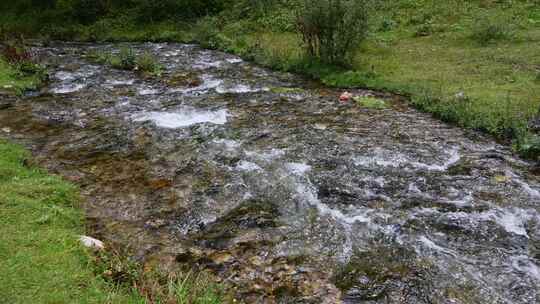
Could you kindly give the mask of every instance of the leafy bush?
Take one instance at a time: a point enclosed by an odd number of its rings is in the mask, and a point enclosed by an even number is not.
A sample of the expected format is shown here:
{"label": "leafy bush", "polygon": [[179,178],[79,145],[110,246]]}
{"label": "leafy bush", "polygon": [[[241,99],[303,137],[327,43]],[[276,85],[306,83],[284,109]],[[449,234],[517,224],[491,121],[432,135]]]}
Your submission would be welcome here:
{"label": "leafy bush", "polygon": [[538,160],[540,156],[540,138],[538,135],[528,134],[517,140],[515,147],[517,151],[522,157],[530,159],[534,159]]}
{"label": "leafy bush", "polygon": [[367,31],[367,0],[304,0],[303,4],[297,9],[297,30],[302,36],[305,49],[308,55],[313,57],[320,58],[323,62],[333,64],[344,64],[356,46],[366,37]]}

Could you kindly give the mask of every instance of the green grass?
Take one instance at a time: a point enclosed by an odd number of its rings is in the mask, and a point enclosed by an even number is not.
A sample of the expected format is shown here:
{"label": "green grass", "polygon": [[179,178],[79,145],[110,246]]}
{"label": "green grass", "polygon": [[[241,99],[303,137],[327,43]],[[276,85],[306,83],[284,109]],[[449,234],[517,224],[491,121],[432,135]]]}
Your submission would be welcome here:
{"label": "green grass", "polygon": [[355,97],[354,99],[358,104],[359,105],[366,108],[375,109],[383,109],[387,108],[387,104],[384,100],[373,97]]}
{"label": "green grass", "polygon": [[116,290],[94,274],[90,254],[78,243],[78,236],[84,233],[82,211],[76,206],[79,200],[76,187],[55,176],[48,175],[40,170],[25,166],[24,161],[29,156],[22,148],[0,140],[0,261],[0,293],[1,301],[7,303],[142,303],[140,297],[133,293]]}
{"label": "green grass", "polygon": [[0,58],[0,91],[5,91],[17,93],[20,93],[26,90],[35,89],[39,87],[42,82],[42,78],[38,75],[30,75],[23,73],[19,71],[14,67],[10,65]]}

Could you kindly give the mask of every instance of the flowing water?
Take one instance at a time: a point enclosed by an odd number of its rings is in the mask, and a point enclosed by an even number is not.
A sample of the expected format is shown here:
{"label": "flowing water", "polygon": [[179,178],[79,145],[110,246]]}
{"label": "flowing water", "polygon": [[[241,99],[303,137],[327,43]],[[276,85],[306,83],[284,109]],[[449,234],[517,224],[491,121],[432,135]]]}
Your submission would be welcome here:
{"label": "flowing water", "polygon": [[[294,75],[272,72],[223,53],[204,50],[192,45],[168,44],[132,44],[137,52],[150,51],[156,55],[165,69],[161,78],[144,78],[133,73],[91,63],[86,56],[90,51],[118,51],[118,45],[94,45],[60,44],[37,48],[51,68],[51,84],[40,92],[17,100],[4,101],[0,115],[0,134],[31,147],[38,163],[81,185],[91,233],[105,241],[131,247],[135,258],[169,265],[186,264],[213,272],[225,285],[234,286],[237,297],[248,303],[540,303],[540,179],[530,172],[531,165],[514,157],[509,149],[482,135],[447,125],[407,107],[398,97],[379,95],[391,105],[386,109],[371,109],[337,102],[340,92],[315,85]],[[371,95],[369,91],[354,91],[358,95]]]}

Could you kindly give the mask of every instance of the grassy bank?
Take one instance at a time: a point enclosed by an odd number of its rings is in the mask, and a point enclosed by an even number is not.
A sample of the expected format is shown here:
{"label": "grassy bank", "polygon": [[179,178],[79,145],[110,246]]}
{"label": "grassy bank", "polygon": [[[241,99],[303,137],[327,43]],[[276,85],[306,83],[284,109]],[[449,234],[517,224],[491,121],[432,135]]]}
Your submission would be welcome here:
{"label": "grassy bank", "polygon": [[0,266],[0,300],[5,303],[142,303],[141,298],[134,293],[114,288],[95,275],[91,255],[78,243],[78,235],[84,234],[82,212],[75,206],[78,201],[77,189],[59,178],[50,176],[39,170],[25,166],[23,161],[29,156],[22,148],[0,140],[0,258],[2,262]]}

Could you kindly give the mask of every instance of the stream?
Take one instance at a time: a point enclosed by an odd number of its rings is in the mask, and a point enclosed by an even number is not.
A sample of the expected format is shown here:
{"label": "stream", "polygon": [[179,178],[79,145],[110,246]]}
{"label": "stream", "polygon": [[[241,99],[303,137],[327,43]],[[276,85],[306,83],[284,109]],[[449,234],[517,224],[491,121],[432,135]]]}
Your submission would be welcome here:
{"label": "stream", "polygon": [[118,70],[91,62],[87,55],[94,51],[118,52],[120,45],[58,43],[35,48],[50,69],[51,82],[42,90],[17,99],[3,101],[0,111],[0,135],[31,148],[37,164],[80,185],[90,234],[112,244],[129,247],[137,260],[168,265],[183,264],[212,272],[220,282],[233,286],[237,297],[247,303],[540,303],[540,178],[531,172],[532,164],[515,157],[509,148],[484,135],[451,126],[410,108],[400,97],[362,90],[352,91],[355,95],[380,97],[390,105],[385,109],[372,109],[337,100],[341,92],[320,86],[295,75],[267,70],[227,54],[182,44],[131,44],[137,53],[152,52],[165,68],[160,78],[144,78],[131,71]]}

